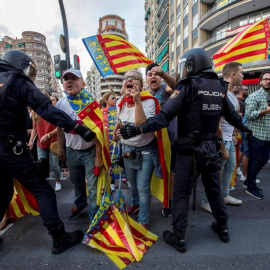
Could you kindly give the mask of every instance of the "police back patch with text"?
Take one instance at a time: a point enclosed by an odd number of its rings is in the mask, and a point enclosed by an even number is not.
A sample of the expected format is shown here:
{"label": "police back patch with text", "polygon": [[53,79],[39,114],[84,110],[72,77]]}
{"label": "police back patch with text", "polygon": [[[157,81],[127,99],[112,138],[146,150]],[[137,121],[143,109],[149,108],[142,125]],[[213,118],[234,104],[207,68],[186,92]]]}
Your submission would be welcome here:
{"label": "police back patch with text", "polygon": [[179,95],[180,91],[181,90],[173,90],[175,91],[171,94],[170,98],[173,99],[177,97]]}

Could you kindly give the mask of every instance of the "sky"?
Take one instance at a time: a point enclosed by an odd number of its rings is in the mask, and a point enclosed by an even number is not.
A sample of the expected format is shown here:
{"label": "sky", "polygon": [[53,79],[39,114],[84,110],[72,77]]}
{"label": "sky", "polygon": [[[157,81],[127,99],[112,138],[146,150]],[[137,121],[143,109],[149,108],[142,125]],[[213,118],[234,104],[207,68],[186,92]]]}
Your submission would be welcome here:
{"label": "sky", "polygon": [[[97,34],[97,30],[99,26],[99,18],[109,14],[115,14],[125,19],[126,27],[129,37],[129,41],[140,49],[145,54],[145,43],[144,0],[63,0],[67,20],[69,37],[70,55],[71,62],[73,62],[73,55],[78,54],[80,58],[81,70],[85,79],[87,70],[89,70],[92,63],[91,58],[83,44],[82,39]],[[60,34],[64,34],[61,13],[58,0],[0,0],[0,40],[5,36],[20,39],[23,31],[33,31],[41,33],[47,37],[46,42],[48,49],[52,56],[60,54],[62,59],[65,59],[65,55],[61,50],[59,40]]]}

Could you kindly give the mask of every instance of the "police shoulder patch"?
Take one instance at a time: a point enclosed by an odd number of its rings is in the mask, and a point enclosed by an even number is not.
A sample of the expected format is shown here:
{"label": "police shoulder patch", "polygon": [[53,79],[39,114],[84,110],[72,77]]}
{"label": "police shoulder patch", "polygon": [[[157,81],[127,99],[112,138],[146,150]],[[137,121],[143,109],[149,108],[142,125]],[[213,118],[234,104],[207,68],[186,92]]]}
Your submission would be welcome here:
{"label": "police shoulder patch", "polygon": [[180,92],[180,90],[173,90],[175,91],[171,94],[170,98],[173,99],[177,97]]}

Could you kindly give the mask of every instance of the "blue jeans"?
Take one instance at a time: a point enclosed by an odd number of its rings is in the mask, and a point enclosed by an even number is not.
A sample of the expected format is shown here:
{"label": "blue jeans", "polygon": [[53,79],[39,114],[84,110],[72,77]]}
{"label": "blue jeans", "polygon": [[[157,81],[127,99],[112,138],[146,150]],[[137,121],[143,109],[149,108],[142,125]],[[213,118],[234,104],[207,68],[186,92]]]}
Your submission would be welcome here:
{"label": "blue jeans", "polygon": [[77,208],[81,208],[87,205],[86,184],[87,179],[87,187],[89,191],[89,207],[88,214],[90,222],[92,221],[98,209],[97,200],[97,182],[98,178],[93,174],[94,168],[95,157],[96,149],[94,145],[90,149],[82,150],[74,150],[68,147],[66,150],[66,163],[69,170],[69,174],[70,180],[73,184],[75,193],[75,198],[74,203]]}
{"label": "blue jeans", "polygon": [[224,197],[229,195],[229,188],[231,180],[236,164],[236,158],[235,147],[233,141],[224,141],[227,152],[228,150],[229,155],[229,159],[227,160],[221,160],[221,168],[222,166],[221,173],[221,192]]}
{"label": "blue jeans", "polygon": [[149,144],[145,146],[141,147],[136,147],[124,145],[123,150],[123,154],[128,152],[131,153],[136,153],[140,155],[139,160],[135,160],[132,156],[124,158],[124,165],[127,178],[129,182],[132,196],[132,205],[139,205],[140,208],[138,216],[138,222],[144,224],[148,224],[149,214],[150,210],[151,196],[150,186],[152,175],[154,168],[154,158],[157,157],[157,151],[155,141],[154,141]]}
{"label": "blue jeans", "polygon": [[55,180],[60,180],[61,176],[61,171],[60,169],[58,156],[54,153],[53,153],[48,149],[43,149],[38,146],[37,145],[37,149],[38,159],[44,158],[42,159],[48,159],[48,154],[49,156],[50,167],[54,175]]}
{"label": "blue jeans", "polygon": [[249,143],[250,158],[249,159],[248,166],[247,185],[249,190],[253,190],[257,189],[256,182],[257,175],[264,166],[268,161],[269,159],[270,145],[270,141],[265,141],[258,139],[251,135],[247,135],[247,139]]}

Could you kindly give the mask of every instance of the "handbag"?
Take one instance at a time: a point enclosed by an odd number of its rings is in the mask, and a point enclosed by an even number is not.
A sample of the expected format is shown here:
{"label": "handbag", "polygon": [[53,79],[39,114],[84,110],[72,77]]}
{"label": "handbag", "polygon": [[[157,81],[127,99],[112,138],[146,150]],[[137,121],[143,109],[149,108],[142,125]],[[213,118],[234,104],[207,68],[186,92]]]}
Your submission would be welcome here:
{"label": "handbag", "polygon": [[50,151],[56,154],[57,154],[58,150],[58,145],[59,147],[58,141],[55,141],[51,143],[49,149],[50,147]]}

